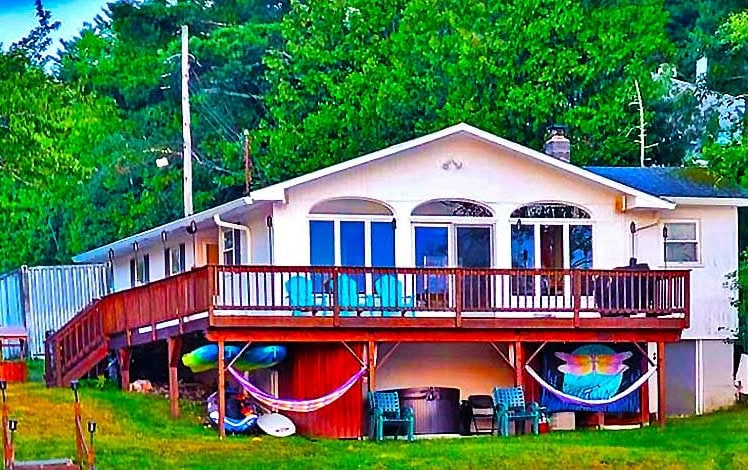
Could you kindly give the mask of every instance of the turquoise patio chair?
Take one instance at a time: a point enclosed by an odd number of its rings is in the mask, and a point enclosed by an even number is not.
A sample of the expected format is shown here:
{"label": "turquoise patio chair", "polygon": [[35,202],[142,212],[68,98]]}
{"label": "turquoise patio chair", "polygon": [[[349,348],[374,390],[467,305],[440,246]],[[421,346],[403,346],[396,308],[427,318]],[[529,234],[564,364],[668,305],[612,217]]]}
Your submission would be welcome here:
{"label": "turquoise patio chair", "polygon": [[338,306],[341,307],[340,316],[356,316],[359,305],[360,307],[358,288],[356,280],[352,277],[346,274],[342,274],[338,276],[337,285],[337,298]]}
{"label": "turquoise patio chair", "polygon": [[299,307],[293,310],[292,316],[311,316],[320,309],[312,307],[324,307],[325,303],[324,298],[318,303],[313,290],[313,286],[309,279],[303,276],[293,276],[286,281],[285,286],[289,299],[290,306]]}
{"label": "turquoise patio chair", "polygon": [[383,440],[385,427],[394,428],[395,433],[394,438],[396,439],[403,430],[410,442],[414,441],[415,419],[412,408],[408,407],[400,407],[398,392],[375,392],[368,393],[368,399],[370,411],[370,433],[376,442]]}
{"label": "turquoise patio chair", "polygon": [[[375,283],[376,290],[380,297],[380,307],[389,307],[402,308],[398,311],[388,310],[383,310],[383,316],[399,316],[407,310],[413,308],[414,304],[412,296],[404,296],[402,284],[395,275],[382,275]],[[411,310],[409,315],[414,316],[414,312]]]}
{"label": "turquoise patio chair", "polygon": [[495,419],[499,426],[499,432],[501,436],[509,436],[509,426],[511,421],[524,423],[525,421],[530,420],[532,424],[532,430],[533,434],[537,435],[539,431],[540,408],[536,402],[526,403],[522,387],[500,388],[496,387],[493,391],[493,398],[495,410]]}

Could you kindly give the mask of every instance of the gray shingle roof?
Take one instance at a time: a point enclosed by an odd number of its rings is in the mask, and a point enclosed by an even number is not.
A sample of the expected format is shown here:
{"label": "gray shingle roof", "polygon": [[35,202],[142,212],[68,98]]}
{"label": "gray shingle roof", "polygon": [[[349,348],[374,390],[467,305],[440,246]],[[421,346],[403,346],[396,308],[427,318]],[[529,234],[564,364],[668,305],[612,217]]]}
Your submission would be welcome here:
{"label": "gray shingle roof", "polygon": [[588,171],[649,194],[662,197],[689,197],[712,198],[748,198],[748,190],[732,184],[721,181],[706,169],[693,167],[585,167]]}

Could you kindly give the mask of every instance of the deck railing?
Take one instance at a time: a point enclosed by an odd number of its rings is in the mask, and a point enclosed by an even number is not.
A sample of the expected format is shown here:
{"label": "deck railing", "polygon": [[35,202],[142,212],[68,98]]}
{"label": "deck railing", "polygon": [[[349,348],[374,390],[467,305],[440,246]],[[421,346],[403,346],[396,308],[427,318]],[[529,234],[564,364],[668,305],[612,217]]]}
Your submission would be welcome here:
{"label": "deck railing", "polygon": [[611,316],[634,315],[685,318],[688,312],[689,271],[571,270],[432,268],[394,268],[221,266],[215,268],[214,310],[229,314],[242,312],[259,315],[320,316],[458,316],[499,317],[503,314],[522,314],[572,316]]}
{"label": "deck railing", "polygon": [[[168,322],[182,330],[195,314],[202,314],[211,326],[222,327],[221,317],[251,317],[253,326],[303,326],[305,320],[294,321],[294,317],[331,317],[325,326],[394,326],[391,320],[377,320],[378,316],[406,318],[396,326],[419,325],[418,318],[433,317],[451,319],[443,325],[460,328],[469,318],[490,319],[490,327],[500,328],[504,319],[520,317],[528,319],[527,327],[531,327],[533,318],[567,319],[572,327],[606,327],[612,323],[587,321],[616,316],[619,328],[652,328],[652,323],[637,322],[637,318],[655,317],[668,320],[662,327],[686,329],[689,323],[690,288],[688,271],[470,269],[458,268],[286,267],[282,266],[206,266],[148,284],[112,294],[94,302],[46,340],[46,351],[48,380],[70,373],[92,352],[100,349],[111,336],[119,334],[130,335],[144,329],[156,340],[158,327]],[[352,323],[350,318],[365,318],[366,322]],[[289,317],[280,322],[267,317]]]}

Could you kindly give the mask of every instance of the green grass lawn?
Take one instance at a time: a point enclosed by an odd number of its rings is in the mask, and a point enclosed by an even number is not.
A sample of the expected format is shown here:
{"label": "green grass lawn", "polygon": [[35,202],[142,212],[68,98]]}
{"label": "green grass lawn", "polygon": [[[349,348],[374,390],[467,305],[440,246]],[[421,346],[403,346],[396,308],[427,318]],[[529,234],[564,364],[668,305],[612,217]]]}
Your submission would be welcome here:
{"label": "green grass lawn", "polygon": [[[580,431],[511,438],[483,437],[460,439],[423,440],[414,443],[316,440],[299,437],[280,439],[269,437],[229,437],[224,441],[219,441],[214,430],[202,427],[201,407],[184,402],[182,417],[177,420],[170,419],[167,399],[111,390],[100,390],[90,385],[81,390],[84,419],[97,421],[96,450],[98,469],[204,469],[337,468],[440,468],[748,468],[748,409],[735,409],[697,418],[671,420],[666,429],[650,428],[625,431]],[[9,404],[12,417],[20,421],[15,438],[18,459],[74,457],[72,392],[66,389],[47,389],[39,382],[9,385]],[[40,375],[36,366],[33,376]]]}

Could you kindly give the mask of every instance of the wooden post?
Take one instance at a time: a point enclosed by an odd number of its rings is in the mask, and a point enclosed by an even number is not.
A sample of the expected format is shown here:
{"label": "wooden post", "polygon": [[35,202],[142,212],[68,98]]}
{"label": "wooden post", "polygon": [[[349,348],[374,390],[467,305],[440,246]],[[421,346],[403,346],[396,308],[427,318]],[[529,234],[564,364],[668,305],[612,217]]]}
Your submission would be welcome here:
{"label": "wooden post", "polygon": [[455,326],[459,329],[462,325],[462,311],[464,303],[463,282],[463,274],[461,269],[457,268],[455,271],[455,278],[454,276],[455,288],[454,290],[455,294]]}
{"label": "wooden post", "polygon": [[[648,385],[649,381],[645,381],[640,390],[640,418],[642,427],[650,421],[649,410],[649,389]],[[643,355],[641,365],[642,374],[645,374],[649,369],[650,364],[647,355],[647,345],[646,342],[644,346],[641,350]]]}
{"label": "wooden post", "polygon": [[576,270],[572,270],[571,273],[572,278],[573,294],[573,324],[575,328],[580,327],[581,296],[582,284],[581,279],[581,275],[580,271]]}
{"label": "wooden post", "polygon": [[226,404],[225,387],[226,383],[225,376],[225,343],[223,339],[219,339],[218,344],[218,380],[219,416],[218,421],[219,439],[225,439],[225,420]]}
{"label": "wooden post", "polygon": [[666,423],[666,395],[665,372],[665,343],[661,341],[657,343],[657,365],[658,387],[658,425],[664,427]]}
{"label": "wooden post", "polygon": [[129,348],[122,348],[118,350],[118,356],[122,386],[123,391],[129,391],[130,385],[130,360],[131,352]]}
{"label": "wooden post", "polygon": [[367,349],[367,357],[368,379],[368,386],[370,392],[376,390],[376,366],[375,359],[377,348],[376,342],[369,339]]}
{"label": "wooden post", "polygon": [[523,373],[524,369],[525,353],[522,342],[517,341],[515,344],[515,366],[514,370],[515,374],[515,386],[524,387]]}
{"label": "wooden post", "polygon": [[179,415],[179,394],[178,371],[178,365],[181,352],[182,341],[181,337],[169,337],[167,340],[168,353],[169,381],[169,394],[172,418],[177,418]]}

